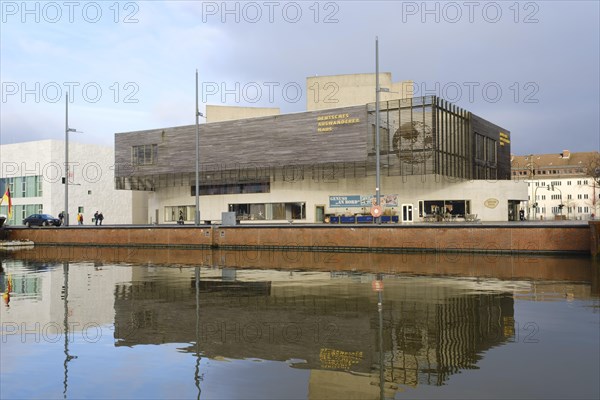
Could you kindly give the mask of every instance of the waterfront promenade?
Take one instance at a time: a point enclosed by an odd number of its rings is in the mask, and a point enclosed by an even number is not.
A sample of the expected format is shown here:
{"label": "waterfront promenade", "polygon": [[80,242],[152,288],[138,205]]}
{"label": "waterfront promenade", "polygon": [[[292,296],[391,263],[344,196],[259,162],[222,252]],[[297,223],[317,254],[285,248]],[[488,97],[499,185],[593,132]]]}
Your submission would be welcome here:
{"label": "waterfront promenade", "polygon": [[206,248],[235,249],[274,249],[329,252],[372,252],[393,253],[416,252],[471,252],[511,254],[528,253],[538,254],[597,255],[599,247],[600,221],[552,221],[546,222],[460,223],[432,223],[365,225],[285,224],[245,224],[232,226],[212,225],[135,225],[75,226],[55,228],[49,227],[38,228],[6,227],[2,229],[2,240],[30,240],[37,245],[56,246],[116,246],[154,248],[176,248],[199,249]]}

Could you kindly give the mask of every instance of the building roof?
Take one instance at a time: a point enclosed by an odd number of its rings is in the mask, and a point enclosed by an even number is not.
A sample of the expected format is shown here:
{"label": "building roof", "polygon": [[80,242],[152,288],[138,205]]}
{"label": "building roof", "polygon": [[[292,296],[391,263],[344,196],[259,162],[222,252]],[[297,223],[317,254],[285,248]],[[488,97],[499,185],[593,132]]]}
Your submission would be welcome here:
{"label": "building roof", "polygon": [[530,169],[530,165],[532,161],[535,169],[548,169],[555,168],[559,169],[572,168],[585,168],[593,158],[600,156],[600,153],[596,151],[590,152],[582,152],[572,153],[567,150],[562,150],[564,151],[551,154],[537,154],[511,157],[511,169]]}

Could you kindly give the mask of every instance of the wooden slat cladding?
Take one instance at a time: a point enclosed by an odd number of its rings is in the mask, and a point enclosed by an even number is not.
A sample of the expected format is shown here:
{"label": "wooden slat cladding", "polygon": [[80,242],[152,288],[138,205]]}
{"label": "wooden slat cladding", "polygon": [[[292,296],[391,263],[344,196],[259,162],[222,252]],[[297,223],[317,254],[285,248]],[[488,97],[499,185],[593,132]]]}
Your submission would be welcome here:
{"label": "wooden slat cladding", "polygon": [[[272,167],[288,165],[313,165],[325,163],[364,161],[367,155],[367,106],[355,106],[330,110],[273,116],[205,124],[200,124],[200,161],[202,165],[217,165],[224,169],[236,169],[247,164],[256,167]],[[157,175],[161,174],[195,172],[195,125],[184,126],[115,134],[115,147],[116,177]],[[153,165],[131,167],[131,147],[145,144],[158,144],[158,161]],[[331,129],[330,131],[319,131],[318,128]]]}

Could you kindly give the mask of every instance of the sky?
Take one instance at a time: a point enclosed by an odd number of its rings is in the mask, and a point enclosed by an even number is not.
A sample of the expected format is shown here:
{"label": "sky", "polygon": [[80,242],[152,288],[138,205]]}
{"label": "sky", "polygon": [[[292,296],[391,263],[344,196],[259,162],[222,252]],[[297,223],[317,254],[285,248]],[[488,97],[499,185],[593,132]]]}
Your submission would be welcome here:
{"label": "sky", "polygon": [[437,95],[510,131],[513,154],[600,151],[600,1],[459,1],[455,2],[389,1],[258,1],[254,2],[190,1],[67,1],[45,2],[1,1],[0,50],[0,144],[49,139],[64,140],[66,99],[69,95],[69,127],[83,133],[70,133],[72,141],[114,146],[114,133],[195,124],[195,70],[199,70],[200,110],[208,104],[239,106],[279,107],[282,113],[306,111],[306,77],[375,72],[375,37],[379,39],[379,71],[392,73],[393,81],[414,80],[414,95]]}

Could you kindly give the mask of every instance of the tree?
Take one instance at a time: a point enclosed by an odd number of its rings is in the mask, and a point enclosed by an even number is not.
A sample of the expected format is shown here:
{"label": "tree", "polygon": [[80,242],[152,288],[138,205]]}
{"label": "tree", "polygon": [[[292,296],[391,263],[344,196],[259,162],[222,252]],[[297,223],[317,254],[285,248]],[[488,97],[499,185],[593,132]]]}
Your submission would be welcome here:
{"label": "tree", "polygon": [[600,187],[600,153],[596,152],[588,161],[585,166],[585,171],[586,175],[592,179],[592,186],[593,188],[591,204],[593,209],[596,216],[599,214],[598,210],[600,203],[599,199]]}
{"label": "tree", "polygon": [[589,159],[585,166],[585,172],[587,176],[591,177],[594,182],[596,187],[600,187],[600,153],[596,153]]}

